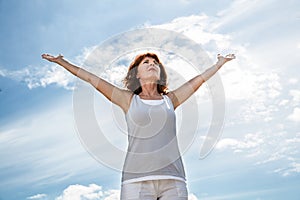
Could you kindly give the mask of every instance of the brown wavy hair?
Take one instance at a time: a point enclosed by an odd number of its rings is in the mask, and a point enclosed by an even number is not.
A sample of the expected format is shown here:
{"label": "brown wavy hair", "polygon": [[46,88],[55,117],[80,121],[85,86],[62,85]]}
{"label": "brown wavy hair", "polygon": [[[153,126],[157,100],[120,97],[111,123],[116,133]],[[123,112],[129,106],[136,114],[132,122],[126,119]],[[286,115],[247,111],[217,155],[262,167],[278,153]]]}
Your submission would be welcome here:
{"label": "brown wavy hair", "polygon": [[125,87],[137,95],[142,92],[142,88],[139,79],[135,76],[137,76],[138,65],[141,63],[144,58],[149,57],[155,59],[155,60],[158,64],[160,69],[160,80],[158,80],[157,85],[157,90],[159,94],[166,94],[168,93],[167,82],[167,76],[165,68],[161,62],[156,54],[147,52],[149,53],[147,53],[141,54],[136,56],[134,60],[130,65],[126,76],[123,81]]}

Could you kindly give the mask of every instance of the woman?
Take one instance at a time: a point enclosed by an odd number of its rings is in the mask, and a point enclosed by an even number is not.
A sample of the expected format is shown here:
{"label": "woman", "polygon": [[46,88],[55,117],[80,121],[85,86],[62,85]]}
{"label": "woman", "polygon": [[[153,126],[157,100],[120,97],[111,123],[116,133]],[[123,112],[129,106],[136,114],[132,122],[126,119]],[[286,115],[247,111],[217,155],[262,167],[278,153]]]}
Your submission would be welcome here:
{"label": "woman", "polygon": [[206,81],[211,77],[227,62],[235,58],[234,54],[230,54],[224,57],[218,54],[218,62],[201,74],[188,81],[178,88],[172,91],[168,91],[167,84],[167,75],[164,67],[155,53],[146,53],[137,56],[130,65],[126,76],[124,82],[127,89],[122,89],[115,86],[93,74],[68,62],[60,55],[56,57],[43,53],[42,58],[60,65],[77,77],[89,83],[113,103],[117,105],[124,111],[128,129],[128,150],[123,169],[122,177],[121,200],[139,200],[137,199],[150,200],[184,200],[188,199],[188,194],[185,179],[185,173],[180,154],[176,137],[176,132],[175,109],[185,101]]}

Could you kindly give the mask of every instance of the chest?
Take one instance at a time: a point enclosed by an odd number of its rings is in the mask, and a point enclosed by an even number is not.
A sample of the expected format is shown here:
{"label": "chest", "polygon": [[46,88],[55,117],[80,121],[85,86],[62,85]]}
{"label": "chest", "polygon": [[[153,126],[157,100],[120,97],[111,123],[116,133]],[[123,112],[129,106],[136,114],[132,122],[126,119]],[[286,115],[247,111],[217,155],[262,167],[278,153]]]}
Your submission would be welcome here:
{"label": "chest", "polygon": [[173,107],[169,105],[167,100],[165,99],[160,104],[156,105],[151,105],[144,103],[141,99],[135,98],[134,98],[126,116],[127,123],[130,129],[142,128],[155,129],[164,127],[166,125],[173,125],[175,121],[175,113]]}

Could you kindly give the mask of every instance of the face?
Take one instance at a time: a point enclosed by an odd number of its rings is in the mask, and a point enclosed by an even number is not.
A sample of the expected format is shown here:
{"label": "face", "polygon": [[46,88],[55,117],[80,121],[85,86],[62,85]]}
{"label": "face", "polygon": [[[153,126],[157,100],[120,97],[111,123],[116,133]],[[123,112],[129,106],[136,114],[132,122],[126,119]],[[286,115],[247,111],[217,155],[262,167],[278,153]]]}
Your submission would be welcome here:
{"label": "face", "polygon": [[139,80],[150,81],[155,82],[160,79],[160,68],[158,63],[155,59],[150,57],[145,57],[141,62],[138,67],[137,78],[141,79]]}

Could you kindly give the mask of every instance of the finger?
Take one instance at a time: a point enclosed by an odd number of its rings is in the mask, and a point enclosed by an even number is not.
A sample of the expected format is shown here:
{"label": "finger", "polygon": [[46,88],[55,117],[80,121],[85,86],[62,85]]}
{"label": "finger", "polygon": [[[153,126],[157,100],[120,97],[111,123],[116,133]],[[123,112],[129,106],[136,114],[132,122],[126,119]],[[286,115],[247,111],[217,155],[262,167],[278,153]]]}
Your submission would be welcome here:
{"label": "finger", "polygon": [[226,59],[229,61],[235,59],[235,55],[233,54],[228,54],[230,55],[226,56]]}
{"label": "finger", "polygon": [[235,57],[234,54],[230,54],[226,55],[226,58],[234,58]]}

